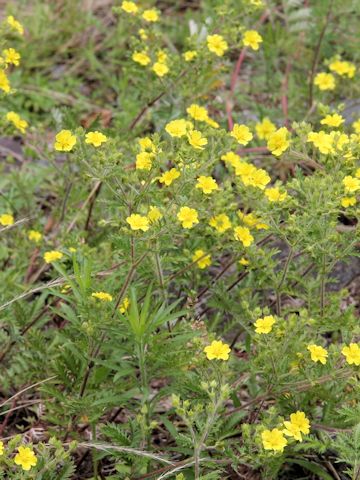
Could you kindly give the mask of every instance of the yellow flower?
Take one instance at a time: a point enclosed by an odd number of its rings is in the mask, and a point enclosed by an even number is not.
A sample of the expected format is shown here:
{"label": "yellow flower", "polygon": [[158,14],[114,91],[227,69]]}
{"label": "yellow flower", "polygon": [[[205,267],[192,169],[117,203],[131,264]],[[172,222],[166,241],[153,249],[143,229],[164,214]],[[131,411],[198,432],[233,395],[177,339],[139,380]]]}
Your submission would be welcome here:
{"label": "yellow flower", "polygon": [[219,341],[214,340],[212,343],[204,348],[204,353],[205,353],[208,360],[219,359],[219,360],[223,360],[225,361],[229,359],[229,354],[231,350],[228,344],[221,342],[223,341]]}
{"label": "yellow flower", "polygon": [[4,444],[1,440],[0,442],[0,455],[3,455],[4,451]]}
{"label": "yellow flower", "polygon": [[201,132],[196,130],[191,130],[187,135],[188,141],[191,146],[196,149],[200,150],[204,150],[204,146],[208,144],[207,138],[203,137]]}
{"label": "yellow flower", "polygon": [[186,120],[182,119],[177,119],[179,120],[174,120],[168,123],[165,128],[166,132],[173,137],[181,137],[185,135],[186,135],[189,124]]}
{"label": "yellow flower", "polygon": [[276,428],[270,430],[263,431],[261,435],[262,439],[263,446],[265,450],[272,450],[276,451],[283,452],[286,445],[287,445],[287,441],[282,431]]}
{"label": "yellow flower", "polygon": [[264,229],[268,229],[269,227],[258,218],[257,218],[255,214],[252,213],[246,214],[240,211],[238,211],[238,215],[241,220],[250,227],[254,227],[259,230]]}
{"label": "yellow flower", "polygon": [[154,9],[148,9],[143,12],[142,17],[145,21],[150,22],[154,22],[158,21],[159,17],[158,12]]}
{"label": "yellow flower", "polygon": [[288,137],[288,131],[284,126],[269,135],[267,143],[267,147],[271,152],[274,156],[279,156],[289,148],[290,144]]}
{"label": "yellow flower", "polygon": [[30,241],[34,241],[36,243],[40,242],[43,236],[39,231],[34,230],[30,230],[28,233],[28,238]]}
{"label": "yellow flower", "polygon": [[45,262],[49,264],[59,260],[62,259],[63,255],[63,253],[59,251],[55,250],[53,250],[45,253],[43,257],[45,261]]}
{"label": "yellow flower", "polygon": [[336,113],[331,115],[330,114],[326,115],[326,117],[320,121],[321,124],[326,125],[333,127],[337,127],[341,125],[344,121],[344,118],[340,115]]}
{"label": "yellow flower", "polygon": [[336,60],[329,64],[329,69],[334,72],[341,76],[346,76],[349,78],[353,78],[355,74],[356,70],[356,68],[354,64],[350,62],[346,61]]}
{"label": "yellow flower", "polygon": [[11,14],[10,16],[8,16],[6,20],[8,24],[12,29],[16,31],[21,35],[25,34],[24,33],[24,29],[21,23],[15,19]]}
{"label": "yellow flower", "polygon": [[205,269],[207,267],[211,265],[211,255],[209,254],[205,254],[205,253],[202,249],[197,249],[192,257],[192,262],[197,262],[197,266],[201,269]]}
{"label": "yellow flower", "polygon": [[236,167],[236,165],[238,165],[241,160],[240,156],[232,152],[229,152],[221,156],[221,159],[226,163],[234,167]]}
{"label": "yellow flower", "polygon": [[253,135],[248,127],[245,125],[234,124],[233,128],[230,135],[237,140],[239,144],[247,146],[246,145],[252,140],[253,136]]}
{"label": "yellow flower", "polygon": [[155,223],[160,220],[163,216],[161,212],[158,208],[154,206],[150,206],[149,208],[149,212],[147,216],[148,220],[149,218],[150,223]]}
{"label": "yellow flower", "polygon": [[272,187],[274,188],[269,188],[265,190],[265,195],[270,202],[280,202],[284,201],[287,197],[287,193],[286,191],[282,193],[280,191],[278,187]]}
{"label": "yellow flower", "polygon": [[360,118],[352,124],[352,126],[356,134],[360,135]]}
{"label": "yellow flower", "polygon": [[336,85],[335,78],[333,75],[329,73],[321,72],[316,75],[314,80],[314,84],[319,87],[319,89],[323,91],[328,90],[334,90]]}
{"label": "yellow flower", "polygon": [[146,151],[142,151],[136,155],[136,169],[139,170],[150,170],[152,166],[152,161],[154,157],[154,154]]}
{"label": "yellow flower", "polygon": [[265,117],[261,122],[256,124],[255,127],[256,133],[259,139],[264,140],[262,139],[268,140],[269,136],[276,131],[276,126],[273,124],[269,118]]}
{"label": "yellow flower", "polygon": [[56,135],[55,140],[55,144],[54,146],[55,150],[60,151],[65,151],[67,152],[72,150],[77,141],[75,135],[74,136],[70,130],[62,130]]}
{"label": "yellow flower", "polygon": [[12,64],[16,66],[18,66],[20,63],[21,56],[20,55],[14,48],[11,48],[3,50],[2,54],[3,54],[6,64]]}
{"label": "yellow flower", "polygon": [[360,364],[360,350],[359,345],[354,343],[350,343],[349,346],[344,346],[341,352],[346,358],[346,362],[351,365],[352,364],[359,366]]}
{"label": "yellow flower", "polygon": [[3,70],[0,70],[0,89],[4,91],[5,93],[9,93],[11,89],[9,80],[6,74]]}
{"label": "yellow flower", "polygon": [[183,228],[190,229],[195,225],[199,223],[198,216],[198,214],[196,210],[185,206],[186,207],[181,207],[177,215],[178,220],[181,222]]}
{"label": "yellow flower", "polygon": [[349,176],[344,176],[346,177],[342,180],[342,184],[344,185],[345,192],[352,193],[357,191],[360,187],[360,179],[355,177]]}
{"label": "yellow flower", "polygon": [[334,147],[334,137],[330,134],[325,133],[324,131],[319,131],[321,132],[310,132],[307,137],[307,142],[312,142],[316,148],[318,148],[321,153],[326,154],[333,153],[335,152]]}
{"label": "yellow flower", "polygon": [[239,264],[243,266],[245,266],[249,265],[250,262],[244,257],[243,257],[239,260]]}
{"label": "yellow flower", "polygon": [[138,30],[138,33],[141,39],[142,40],[144,41],[148,39],[148,36],[145,29],[142,28]]}
{"label": "yellow flower", "polygon": [[319,362],[325,365],[327,361],[328,353],[323,347],[315,345],[316,344],[312,344],[307,346],[307,350],[310,352],[311,356],[311,360],[315,362]]}
{"label": "yellow flower", "polygon": [[25,133],[25,131],[28,126],[28,125],[27,121],[23,120],[18,114],[12,111],[11,111],[7,113],[6,116],[7,121],[12,122],[15,127],[23,133]]}
{"label": "yellow flower", "polygon": [[234,228],[234,238],[242,243],[244,247],[248,247],[253,243],[254,239],[254,238],[251,234],[249,229],[246,227],[238,226]]}
{"label": "yellow flower", "polygon": [[0,224],[3,226],[10,226],[14,224],[14,219],[13,215],[9,214],[1,214],[0,217]]}
{"label": "yellow flower", "polygon": [[295,440],[302,441],[302,434],[306,435],[310,433],[310,423],[304,412],[298,411],[290,415],[290,421],[284,421],[285,428],[282,432],[286,435],[294,438]]}
{"label": "yellow flower", "polygon": [[150,57],[149,57],[145,51],[141,51],[143,52],[134,52],[132,55],[132,60],[141,65],[144,66],[148,65],[151,61]]}
{"label": "yellow flower", "polygon": [[235,174],[240,175],[241,179],[245,186],[249,186],[250,185],[260,189],[264,190],[267,184],[272,180],[266,171],[262,169],[258,169],[254,166],[250,164],[243,163],[242,165],[239,164],[235,169]]}
{"label": "yellow flower", "polygon": [[149,221],[147,217],[139,215],[140,214],[133,214],[126,218],[126,221],[130,226],[132,230],[141,230],[145,232],[149,229]]}
{"label": "yellow flower", "polygon": [[187,112],[194,120],[201,121],[205,122],[208,118],[208,114],[207,109],[197,104],[192,104],[187,108]]}
{"label": "yellow flower", "polygon": [[135,14],[138,12],[138,6],[132,1],[123,1],[121,5],[122,11],[123,9],[126,13]]}
{"label": "yellow flower", "polygon": [[204,194],[211,194],[214,190],[218,190],[219,188],[214,178],[210,176],[199,176],[197,180],[196,188],[201,189]]}
{"label": "yellow flower", "polygon": [[169,71],[169,69],[167,65],[163,63],[157,62],[153,65],[152,69],[155,73],[157,76],[162,77],[168,73]]}
{"label": "yellow flower", "polygon": [[276,319],[271,315],[261,318],[257,319],[255,323],[254,322],[255,328],[255,332],[259,334],[267,334],[271,332],[272,330],[273,325],[276,323]]}
{"label": "yellow flower", "polygon": [[123,301],[120,305],[119,307],[119,311],[122,313],[125,313],[128,309],[130,305],[130,301],[128,297],[125,297]]}
{"label": "yellow flower", "polygon": [[214,120],[209,117],[207,117],[204,121],[210,126],[217,129],[218,128],[221,126]]}
{"label": "yellow flower", "polygon": [[225,214],[219,214],[219,215],[212,217],[209,222],[209,225],[214,228],[220,233],[224,233],[224,232],[232,227],[229,217]]}
{"label": "yellow flower", "polygon": [[159,50],[157,53],[157,61],[160,63],[166,63],[168,57],[166,51],[162,50]]}
{"label": "yellow flower", "polygon": [[166,186],[170,186],[174,180],[180,177],[180,172],[175,168],[173,168],[163,173],[161,177],[159,178],[159,182],[166,185]]}
{"label": "yellow flower", "polygon": [[248,30],[244,32],[243,37],[243,42],[244,46],[250,46],[253,50],[257,50],[259,49],[259,45],[263,40],[261,36],[257,31],[253,30]]}
{"label": "yellow flower", "polygon": [[28,471],[32,468],[30,467],[36,466],[37,462],[37,459],[33,451],[28,447],[27,447],[22,446],[18,447],[18,453],[14,456],[14,461],[16,465],[20,465],[24,471]]}
{"label": "yellow flower", "polygon": [[207,46],[210,52],[214,53],[218,56],[223,56],[223,55],[228,48],[228,44],[227,43],[221,35],[215,34],[213,35],[208,35],[207,38]]}
{"label": "yellow flower", "polygon": [[356,197],[343,197],[341,200],[341,205],[345,208],[352,206],[356,204]]}
{"label": "yellow flower", "polygon": [[91,297],[98,299],[105,302],[109,302],[113,300],[113,296],[106,292],[98,291],[100,292],[95,292],[91,294]]}
{"label": "yellow flower", "polygon": [[188,62],[192,61],[193,59],[197,57],[197,52],[193,50],[191,50],[184,52],[183,55],[185,61]]}
{"label": "yellow flower", "polygon": [[85,143],[90,144],[96,147],[103,145],[101,144],[107,142],[108,138],[105,135],[98,131],[93,131],[95,132],[90,132],[85,135]]}
{"label": "yellow flower", "polygon": [[139,144],[141,149],[141,151],[148,151],[154,153],[156,152],[156,148],[153,142],[150,137],[144,137],[139,139],[138,140]]}

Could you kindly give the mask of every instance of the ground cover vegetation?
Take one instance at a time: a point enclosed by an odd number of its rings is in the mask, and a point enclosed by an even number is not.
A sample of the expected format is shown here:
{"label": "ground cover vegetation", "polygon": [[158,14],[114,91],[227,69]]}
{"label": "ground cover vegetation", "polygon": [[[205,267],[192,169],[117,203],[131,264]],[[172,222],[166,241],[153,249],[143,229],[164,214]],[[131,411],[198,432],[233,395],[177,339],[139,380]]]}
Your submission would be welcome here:
{"label": "ground cover vegetation", "polygon": [[360,332],[359,323],[360,269],[359,254],[360,130],[359,33],[360,3],[355,0],[206,0],[200,1],[20,0],[5,4],[0,25],[1,161],[0,194],[0,479],[84,479],[208,479],[360,479]]}

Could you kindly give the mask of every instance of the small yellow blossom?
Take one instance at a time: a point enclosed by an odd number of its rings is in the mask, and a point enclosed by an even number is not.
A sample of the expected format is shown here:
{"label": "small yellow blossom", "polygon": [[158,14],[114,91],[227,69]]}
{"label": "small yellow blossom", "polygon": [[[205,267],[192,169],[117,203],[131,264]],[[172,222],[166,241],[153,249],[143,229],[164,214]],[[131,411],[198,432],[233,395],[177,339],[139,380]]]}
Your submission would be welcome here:
{"label": "small yellow blossom", "polygon": [[72,150],[72,149],[76,143],[76,136],[72,134],[73,133],[69,130],[62,130],[56,135],[55,139],[55,143],[54,146],[55,150],[60,151],[64,151],[68,152]]}
{"label": "small yellow blossom", "polygon": [[95,292],[91,294],[91,297],[98,299],[104,302],[111,302],[113,299],[112,295],[106,292],[98,291],[100,292]]}
{"label": "small yellow blossom", "polygon": [[271,152],[274,156],[279,156],[283,153],[289,148],[290,144],[288,137],[289,132],[286,127],[281,127],[281,128],[270,134],[267,140],[267,147]]}
{"label": "small yellow blossom", "polygon": [[187,112],[194,120],[201,121],[205,122],[208,118],[208,114],[207,109],[197,104],[191,104],[186,110]]}
{"label": "small yellow blossom", "polygon": [[6,120],[13,123],[14,126],[23,133],[25,133],[26,129],[28,126],[28,122],[23,119],[16,113],[12,111],[11,111],[6,114]]}
{"label": "small yellow blossom", "polygon": [[0,70],[0,89],[4,91],[5,93],[9,93],[11,89],[10,83],[8,78],[6,74],[3,70]]}
{"label": "small yellow blossom", "polygon": [[284,201],[287,197],[287,193],[286,191],[282,192],[280,190],[278,187],[273,187],[265,190],[265,195],[270,202],[280,202]]}
{"label": "small yellow blossom", "polygon": [[344,346],[341,352],[345,357],[346,358],[346,362],[351,365],[353,364],[359,367],[360,363],[360,348],[358,344],[354,343],[350,343],[349,346]]}
{"label": "small yellow blossom", "polygon": [[126,1],[126,0],[122,2],[121,7],[126,13],[135,14],[138,12],[138,6],[132,1]]}
{"label": "small yellow blossom", "polygon": [[220,157],[226,163],[234,167],[236,167],[236,165],[238,165],[241,160],[240,156],[232,152],[228,152]]}
{"label": "small yellow blossom", "polygon": [[125,297],[122,303],[120,304],[119,309],[120,313],[125,313],[128,309],[130,305],[130,301],[128,297]]}
{"label": "small yellow blossom", "polygon": [[307,346],[307,350],[310,352],[311,356],[311,360],[315,362],[319,362],[325,365],[327,361],[328,353],[326,349],[321,346],[315,345],[316,344],[312,344]]}
{"label": "small yellow blossom", "polygon": [[351,193],[355,192],[360,189],[360,179],[349,175],[350,176],[344,176],[346,177],[342,180],[342,184],[344,185],[345,192]]}
{"label": "small yellow blossom", "polygon": [[181,222],[183,228],[190,229],[195,225],[199,223],[197,210],[185,206],[181,207],[177,215],[178,220]]}
{"label": "small yellow blossom", "polygon": [[153,9],[148,9],[143,12],[142,17],[145,21],[150,22],[157,22],[159,18],[159,16],[157,10]]}
{"label": "small yellow blossom", "polygon": [[9,214],[1,214],[0,217],[0,225],[5,226],[10,226],[14,224],[14,219],[13,215]]}
{"label": "small yellow blossom", "polygon": [[148,151],[154,153],[156,152],[156,148],[153,142],[150,137],[144,137],[139,139],[138,140],[139,144],[141,149],[141,151]]}
{"label": "small yellow blossom", "polygon": [[11,14],[10,16],[8,16],[6,20],[8,24],[13,30],[18,32],[21,35],[25,34],[24,33],[24,29],[21,23],[15,19]]}
{"label": "small yellow blossom", "polygon": [[143,52],[134,52],[132,55],[132,60],[137,63],[138,63],[143,66],[144,66],[148,65],[151,61],[150,57],[149,57],[145,51],[141,51]]}
{"label": "small yellow blossom", "polygon": [[191,62],[193,59],[197,57],[197,52],[193,50],[190,50],[183,53],[184,60],[187,62]]}
{"label": "small yellow blossom", "polygon": [[347,207],[354,206],[356,203],[356,197],[343,197],[341,200],[341,205],[345,208],[349,208]]}
{"label": "small yellow blossom", "polygon": [[0,456],[4,454],[4,444],[1,440],[0,443]]}
{"label": "small yellow blossom", "polygon": [[140,214],[133,214],[126,218],[126,221],[130,226],[132,230],[141,230],[145,232],[149,229],[149,221],[147,217],[139,215]]}
{"label": "small yellow blossom", "polygon": [[307,142],[309,142],[313,143],[316,148],[318,148],[321,153],[326,154],[334,153],[335,152],[334,147],[334,138],[332,135],[328,134],[323,131],[319,131],[321,132],[310,132],[307,137]]}
{"label": "small yellow blossom", "polygon": [[219,189],[219,187],[214,178],[210,176],[199,176],[197,180],[196,188],[201,189],[204,194],[210,194],[214,191]]}
{"label": "small yellow blossom", "polygon": [[43,236],[41,232],[34,230],[30,230],[28,233],[28,239],[33,242],[38,243],[41,241]]}
{"label": "small yellow blossom", "polygon": [[316,74],[314,81],[314,84],[319,87],[319,89],[323,91],[336,89],[335,88],[336,84],[335,78],[332,74],[323,72]]}
{"label": "small yellow blossom", "polygon": [[273,326],[276,322],[276,319],[271,315],[269,315],[262,318],[257,319],[255,323],[254,322],[255,328],[255,332],[259,334],[267,334],[271,332]]}
{"label": "small yellow blossom", "polygon": [[197,130],[191,130],[187,135],[188,141],[190,145],[194,148],[199,150],[203,150],[205,146],[208,143],[207,138],[203,137],[201,132]]}
{"label": "small yellow blossom", "polygon": [[30,467],[36,466],[37,462],[37,459],[32,449],[28,447],[27,447],[22,446],[18,447],[18,453],[15,455],[14,460],[15,464],[21,466],[24,471],[28,471],[32,468]]}
{"label": "small yellow blossom", "polygon": [[207,46],[210,52],[214,53],[218,56],[223,56],[225,52],[228,48],[228,44],[227,43],[221,35],[215,34],[213,35],[208,35],[207,38]]}
{"label": "small yellow blossom", "polygon": [[179,120],[174,120],[168,123],[165,127],[166,132],[173,137],[181,137],[185,135],[186,135],[189,125],[189,124],[186,120],[182,119],[177,119]]}
{"label": "small yellow blossom", "polygon": [[253,243],[254,239],[254,238],[251,234],[249,229],[246,227],[238,226],[234,228],[234,238],[242,243],[244,247],[248,247]]}
{"label": "small yellow blossom", "polygon": [[253,213],[245,214],[243,212],[239,211],[238,210],[238,215],[241,220],[250,227],[254,227],[259,230],[263,229],[267,229],[270,227],[269,226],[262,222],[262,220],[256,217],[257,216]]}
{"label": "small yellow blossom", "polygon": [[321,124],[333,127],[337,127],[341,125],[344,121],[344,118],[340,115],[336,113],[331,115],[331,114],[326,115],[320,122]]}
{"label": "small yellow blossom", "polygon": [[136,155],[136,162],[135,166],[137,170],[150,170],[152,166],[152,161],[154,157],[154,154],[146,151],[142,151]]}
{"label": "small yellow blossom", "polygon": [[237,140],[239,144],[247,146],[246,145],[252,140],[253,136],[253,135],[248,127],[245,125],[234,124],[233,128],[230,135]]}
{"label": "small yellow blossom", "polygon": [[154,206],[150,206],[149,209],[149,211],[147,217],[149,219],[150,223],[155,223],[160,220],[163,216],[163,215],[159,209],[160,208],[158,208]]}
{"label": "small yellow blossom", "polygon": [[161,177],[159,178],[159,182],[167,186],[170,186],[173,182],[175,180],[180,177],[180,172],[175,168],[171,168],[171,169],[163,173]]}
{"label": "small yellow blossom", "polygon": [[95,132],[88,132],[85,136],[85,143],[90,144],[96,147],[103,145],[101,144],[107,142],[108,138],[102,133],[98,131],[93,131]]}
{"label": "small yellow blossom", "polygon": [[276,127],[271,121],[269,118],[265,117],[261,122],[256,124],[255,127],[256,133],[259,139],[262,140],[268,140],[271,134],[272,134],[276,131]]}
{"label": "small yellow blossom", "polygon": [[59,251],[55,250],[53,250],[45,253],[43,259],[44,257],[45,262],[49,264],[59,260],[63,258],[63,253]]}
{"label": "small yellow blossom", "polygon": [[219,215],[212,217],[209,222],[209,225],[214,228],[220,233],[224,233],[224,232],[232,227],[229,217],[225,214],[219,214]]}
{"label": "small yellow blossom", "polygon": [[257,31],[253,30],[248,30],[244,32],[243,37],[243,42],[244,46],[248,46],[252,48],[254,50],[258,50],[259,48],[259,44],[264,41],[263,40],[261,36]]}
{"label": "small yellow blossom", "polygon": [[197,265],[200,269],[204,269],[209,266],[211,265],[211,256],[210,254],[206,254],[202,249],[197,249],[192,257],[192,261],[197,263]]}
{"label": "small yellow blossom", "polygon": [[208,360],[219,359],[219,360],[223,360],[225,361],[229,359],[229,354],[231,350],[228,344],[221,342],[223,341],[219,341],[214,340],[212,343],[204,348],[204,353],[205,353]]}
{"label": "small yellow blossom", "polygon": [[20,63],[21,56],[20,55],[14,48],[7,48],[9,49],[4,49],[2,53],[6,64],[12,64],[16,66],[18,66]]}
{"label": "small yellow blossom", "polygon": [[290,421],[284,421],[285,428],[282,432],[286,435],[294,438],[295,440],[302,441],[302,434],[306,435],[310,433],[310,423],[304,412],[298,411],[290,415]]}
{"label": "small yellow blossom", "polygon": [[353,128],[356,134],[360,135],[360,117],[359,119],[355,121],[352,125]]}
{"label": "small yellow blossom", "polygon": [[262,439],[263,446],[265,450],[271,450],[281,452],[283,452],[286,445],[287,445],[287,441],[282,431],[276,428],[271,430],[267,430],[263,431],[261,435]]}
{"label": "small yellow blossom", "polygon": [[163,63],[157,62],[152,66],[152,70],[154,71],[157,76],[162,77],[168,73],[169,71],[169,69],[167,65]]}
{"label": "small yellow blossom", "polygon": [[341,76],[346,76],[349,78],[353,78],[355,74],[356,70],[356,68],[354,64],[350,62],[346,61],[336,60],[329,64],[329,69],[334,72]]}
{"label": "small yellow blossom", "polygon": [[250,262],[244,257],[243,257],[239,260],[239,264],[243,266],[245,266],[249,265]]}
{"label": "small yellow blossom", "polygon": [[161,50],[160,49],[157,53],[157,61],[160,63],[166,63],[168,56],[166,52],[167,51]]}

